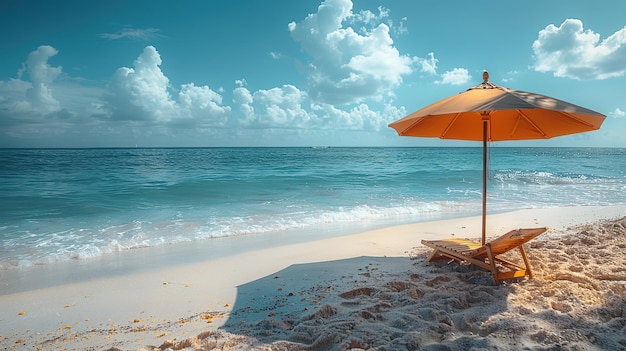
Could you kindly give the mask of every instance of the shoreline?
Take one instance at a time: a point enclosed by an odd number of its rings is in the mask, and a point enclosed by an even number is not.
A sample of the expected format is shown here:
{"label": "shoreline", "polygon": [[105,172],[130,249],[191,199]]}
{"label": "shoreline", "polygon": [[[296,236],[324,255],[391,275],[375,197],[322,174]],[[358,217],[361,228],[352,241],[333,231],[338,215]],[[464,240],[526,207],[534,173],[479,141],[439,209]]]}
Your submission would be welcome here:
{"label": "shoreline", "polygon": [[[24,288],[0,294],[0,322],[3,326],[0,336],[0,346],[10,349],[16,347],[35,350],[42,345],[53,345],[71,350],[118,348],[125,350],[143,349],[148,345],[161,345],[167,340],[183,340],[205,332],[215,332],[231,319],[249,322],[239,306],[243,303],[240,289],[248,284],[300,265],[324,265],[327,275],[338,274],[340,278],[356,267],[370,266],[367,261],[404,273],[412,269],[411,252],[424,239],[445,238],[449,236],[475,238],[480,235],[480,216],[394,226],[352,234],[285,244],[273,243],[241,252],[237,250],[237,240],[228,240],[222,249],[231,249],[230,254],[202,259],[195,258],[184,264],[172,262],[177,256],[185,253],[163,250],[149,250],[133,252],[134,260],[147,260],[146,255],[155,254],[150,260],[160,261],[159,267],[124,272],[124,266],[100,268],[113,270],[114,274],[97,276],[68,283],[60,281],[47,287],[36,286],[32,289]],[[499,235],[514,228],[548,226],[549,232],[537,239],[543,239],[566,232],[570,227],[593,224],[601,220],[621,218],[626,214],[626,205],[530,209],[491,215],[487,217],[488,236]],[[288,284],[293,289],[303,286],[304,277]],[[325,279],[323,275],[306,280],[309,284]],[[67,264],[59,277],[71,275]],[[11,284],[4,275],[2,285]],[[295,308],[302,308],[303,303],[295,303]],[[325,303],[332,300],[329,296]]]}
{"label": "shoreline", "polygon": [[[136,248],[107,253],[97,257],[75,259],[23,267],[0,269],[0,296],[72,283],[78,283],[89,280],[139,273],[148,270],[155,270],[169,268],[173,265],[187,265],[250,251],[273,247],[361,234],[374,231],[433,223],[446,223],[456,221],[467,223],[466,230],[458,231],[471,236],[473,232],[480,233],[480,215],[462,215],[411,222],[400,221],[400,224],[389,224],[393,221],[374,222],[370,225],[349,226],[338,225],[320,228],[283,231],[261,234],[238,235],[210,238],[202,240]],[[488,215],[487,224],[487,235],[491,235],[490,231],[502,231],[506,227],[490,220],[518,212],[537,211],[558,212],[571,210],[575,212],[571,219],[567,215],[556,218],[541,218],[543,226],[578,219],[577,213],[595,213],[599,209],[608,209],[607,215],[618,215],[622,208],[626,209],[626,205],[565,206],[544,208],[529,208],[521,210],[498,211]]]}

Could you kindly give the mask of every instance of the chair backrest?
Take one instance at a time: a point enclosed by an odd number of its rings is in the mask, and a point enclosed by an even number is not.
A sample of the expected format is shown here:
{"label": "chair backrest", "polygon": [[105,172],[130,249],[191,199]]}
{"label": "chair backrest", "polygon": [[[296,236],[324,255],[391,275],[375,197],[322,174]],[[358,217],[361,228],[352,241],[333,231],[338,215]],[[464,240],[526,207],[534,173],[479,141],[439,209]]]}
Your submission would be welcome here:
{"label": "chair backrest", "polygon": [[[502,254],[507,252],[528,242],[548,230],[545,226],[541,228],[530,228],[513,230],[493,240],[488,243],[491,247],[492,252],[494,256]],[[474,251],[471,256],[476,258],[487,257],[487,252],[484,246]]]}

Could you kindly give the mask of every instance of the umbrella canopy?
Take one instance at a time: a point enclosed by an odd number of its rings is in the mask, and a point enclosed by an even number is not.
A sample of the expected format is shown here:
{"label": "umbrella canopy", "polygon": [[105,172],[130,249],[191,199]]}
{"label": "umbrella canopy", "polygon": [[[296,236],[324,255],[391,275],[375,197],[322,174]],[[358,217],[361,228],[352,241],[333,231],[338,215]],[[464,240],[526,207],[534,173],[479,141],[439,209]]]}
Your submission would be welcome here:
{"label": "umbrella canopy", "polygon": [[606,116],[597,112],[547,96],[500,87],[489,82],[487,71],[483,75],[484,82],[468,90],[433,103],[389,125],[401,136],[428,137],[447,139],[483,141],[483,210],[482,243],[485,244],[486,210],[486,175],[487,161],[486,152],[487,142],[497,141],[543,139],[595,130],[599,129]]}

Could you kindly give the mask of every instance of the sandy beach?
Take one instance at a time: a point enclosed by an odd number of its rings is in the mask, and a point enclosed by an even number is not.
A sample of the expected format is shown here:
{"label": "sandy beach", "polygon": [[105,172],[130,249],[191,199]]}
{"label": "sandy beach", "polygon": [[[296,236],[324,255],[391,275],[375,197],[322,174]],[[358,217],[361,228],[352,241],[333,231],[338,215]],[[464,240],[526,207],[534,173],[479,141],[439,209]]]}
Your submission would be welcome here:
{"label": "sandy beach", "polygon": [[[420,244],[421,240],[453,237],[478,238],[480,231],[480,217],[475,217],[397,226],[355,234],[286,244],[276,243],[238,253],[237,244],[244,238],[232,238],[221,242],[232,250],[230,254],[199,259],[171,261],[182,254],[153,249],[142,249],[124,253],[136,262],[161,262],[156,265],[127,271],[110,263],[97,269],[114,273],[89,275],[89,262],[71,262],[55,268],[59,277],[71,276],[75,271],[74,279],[54,278],[46,268],[35,267],[19,277],[2,272],[0,290],[0,350],[391,350],[626,350],[626,206],[570,207],[524,210],[488,216],[488,235],[496,236],[515,228],[548,226],[549,231],[527,244],[527,252],[536,277],[495,285],[489,272],[470,266],[444,261],[426,263],[429,250]],[[47,277],[46,283],[31,282],[38,275]]]}

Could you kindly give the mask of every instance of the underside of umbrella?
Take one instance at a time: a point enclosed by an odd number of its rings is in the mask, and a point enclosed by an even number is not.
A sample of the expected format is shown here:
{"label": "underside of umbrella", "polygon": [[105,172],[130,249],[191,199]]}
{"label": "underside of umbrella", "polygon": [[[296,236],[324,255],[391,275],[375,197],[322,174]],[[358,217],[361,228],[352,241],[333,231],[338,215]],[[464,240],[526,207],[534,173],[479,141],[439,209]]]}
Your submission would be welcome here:
{"label": "underside of umbrella", "polygon": [[483,122],[488,121],[488,141],[544,139],[599,129],[606,116],[597,112],[559,100],[542,95],[498,87],[488,89],[473,88],[459,94],[439,101],[423,108],[389,125],[402,136],[430,137],[445,139],[483,141]]}

